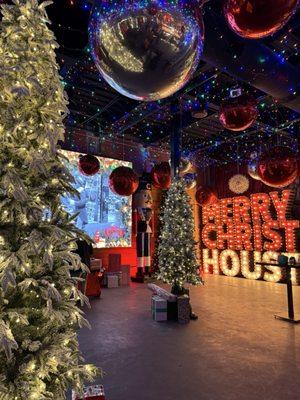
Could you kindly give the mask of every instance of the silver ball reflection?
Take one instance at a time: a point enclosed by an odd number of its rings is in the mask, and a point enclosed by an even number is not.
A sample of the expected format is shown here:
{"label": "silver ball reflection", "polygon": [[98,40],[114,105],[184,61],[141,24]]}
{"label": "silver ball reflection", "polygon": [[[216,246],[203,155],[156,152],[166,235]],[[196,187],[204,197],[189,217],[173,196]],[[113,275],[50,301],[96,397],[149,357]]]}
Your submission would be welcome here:
{"label": "silver ball reflection", "polygon": [[248,163],[248,172],[249,176],[255,180],[260,180],[260,178],[258,174],[258,158],[252,158]]}
{"label": "silver ball reflection", "polygon": [[196,68],[203,49],[203,32],[202,23],[198,23],[194,18],[185,16],[179,9],[169,6],[162,8],[158,8],[154,13],[146,7],[127,10],[121,8],[120,12],[106,17],[100,15],[97,21],[92,21],[90,29],[92,51],[96,65],[104,79],[115,89],[122,94],[133,99],[147,101],[153,101],[170,96],[184,86],[190,78]]}

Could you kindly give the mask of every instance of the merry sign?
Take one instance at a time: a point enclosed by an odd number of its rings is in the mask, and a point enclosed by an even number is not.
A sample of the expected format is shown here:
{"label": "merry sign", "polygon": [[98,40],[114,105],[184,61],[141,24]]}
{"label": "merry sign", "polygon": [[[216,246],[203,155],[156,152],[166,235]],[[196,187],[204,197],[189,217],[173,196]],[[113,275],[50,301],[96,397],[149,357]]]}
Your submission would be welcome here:
{"label": "merry sign", "polygon": [[283,279],[281,268],[269,266],[262,267],[255,263],[277,261],[278,255],[283,253],[298,259],[300,255],[297,251],[296,237],[300,226],[300,221],[289,218],[292,204],[292,190],[285,190],[281,192],[262,193],[254,194],[249,197],[241,196],[219,200],[219,202],[202,208],[202,241],[204,249],[202,249],[202,259],[204,270],[208,272],[212,266],[214,273],[223,273],[229,276],[236,276],[241,275],[250,279],[262,279],[277,282]]}

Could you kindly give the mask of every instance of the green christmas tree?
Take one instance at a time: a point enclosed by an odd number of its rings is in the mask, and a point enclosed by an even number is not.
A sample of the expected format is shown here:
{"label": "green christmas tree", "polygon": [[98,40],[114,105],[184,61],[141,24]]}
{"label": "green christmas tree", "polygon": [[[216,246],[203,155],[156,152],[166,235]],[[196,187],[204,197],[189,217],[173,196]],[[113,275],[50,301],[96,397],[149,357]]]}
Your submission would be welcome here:
{"label": "green christmas tree", "polygon": [[157,224],[156,229],[156,236],[154,250],[151,266],[151,273],[155,275],[156,275],[159,270],[159,248],[160,238],[162,226],[162,220],[164,205],[165,199],[167,195],[167,191],[163,191],[161,197],[160,202],[160,206]]}
{"label": "green christmas tree", "polygon": [[196,243],[194,239],[194,221],[189,197],[185,189],[185,183],[181,178],[176,178],[173,182],[169,190],[165,199],[161,217],[161,221],[162,227],[159,239],[158,254],[159,274],[156,276],[164,282],[172,285],[172,293],[177,294],[183,293],[185,283],[196,285],[202,283],[198,270],[198,265],[196,255]]}
{"label": "green christmas tree", "polygon": [[0,400],[40,400],[47,399],[60,400],[65,399],[68,386],[80,391],[84,381],[93,379],[97,369],[91,365],[83,365],[78,346],[76,330],[87,324],[82,312],[76,305],[77,301],[87,302],[86,298],[77,290],[76,281],[70,277],[70,270],[86,269],[77,255],[72,252],[76,247],[75,240],[83,235],[73,224],[74,217],[70,217],[62,208],[60,200],[65,193],[75,194],[72,184],[72,178],[64,166],[57,147],[57,142],[64,139],[63,119],[67,113],[67,102],[58,70],[55,54],[56,44],[54,36],[47,26],[49,22],[45,9],[49,1],[39,4],[38,0],[14,0],[12,5],[2,5],[2,18],[0,36],[0,132],[1,138],[0,149]]}

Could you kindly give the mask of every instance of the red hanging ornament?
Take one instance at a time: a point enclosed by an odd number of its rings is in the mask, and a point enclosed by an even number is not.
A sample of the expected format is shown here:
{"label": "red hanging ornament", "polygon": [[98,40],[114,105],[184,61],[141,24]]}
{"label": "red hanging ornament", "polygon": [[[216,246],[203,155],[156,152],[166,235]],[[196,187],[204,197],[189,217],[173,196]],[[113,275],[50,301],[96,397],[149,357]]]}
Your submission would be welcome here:
{"label": "red hanging ornament", "polygon": [[122,196],[129,196],[133,194],[137,189],[139,185],[139,179],[136,173],[129,167],[121,166],[114,169],[110,175],[109,180],[109,186],[113,193]]}
{"label": "red hanging ornament", "polygon": [[171,174],[171,168],[169,163],[167,162],[161,162],[161,163],[154,166],[151,172],[151,176],[154,187],[161,189],[168,189],[170,188],[172,179]]}
{"label": "red hanging ornament", "polygon": [[210,187],[206,186],[208,187],[199,187],[197,190],[196,195],[196,199],[197,203],[201,206],[204,206],[212,204],[218,201],[218,197],[216,192],[215,191],[215,190]]}
{"label": "red hanging ornament", "polygon": [[283,27],[288,21],[296,9],[298,0],[225,0],[224,5],[224,10],[225,16],[232,30],[239,35],[245,38],[254,39],[262,38],[273,34]]}
{"label": "red hanging ornament", "polygon": [[100,169],[100,163],[97,157],[96,157],[92,155],[80,155],[79,158],[78,163],[78,167],[80,171],[83,175],[90,176],[92,176],[98,173]]}
{"label": "red hanging ornament", "polygon": [[284,146],[275,146],[271,151],[269,150],[262,154],[258,162],[258,174],[262,182],[267,185],[272,187],[279,188],[285,187],[289,185],[295,181],[298,175],[298,166],[297,157],[293,151],[289,148]]}
{"label": "red hanging ornament", "polygon": [[255,121],[258,115],[257,107],[257,103],[255,99],[248,95],[244,94],[238,97],[232,97],[228,99],[223,101],[220,110],[219,119],[223,126],[227,129],[234,131],[242,131],[250,127]]}

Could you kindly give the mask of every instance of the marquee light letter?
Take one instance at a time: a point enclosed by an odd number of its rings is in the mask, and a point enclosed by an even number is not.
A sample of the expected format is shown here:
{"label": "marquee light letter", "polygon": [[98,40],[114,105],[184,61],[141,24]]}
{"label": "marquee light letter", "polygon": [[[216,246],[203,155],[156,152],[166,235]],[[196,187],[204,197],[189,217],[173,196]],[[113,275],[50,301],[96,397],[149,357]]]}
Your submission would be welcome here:
{"label": "marquee light letter", "polygon": [[258,260],[254,258],[254,266],[252,269],[250,265],[250,256],[248,251],[241,251],[241,272],[244,277],[248,279],[255,280],[262,278],[262,268],[261,266],[256,264],[256,262],[260,262],[261,256],[260,257],[261,252],[254,252],[254,254],[257,253],[259,254],[259,258]]}
{"label": "marquee light letter", "polygon": [[[217,230],[217,248],[219,249],[223,249],[227,247],[233,249],[235,248],[235,246],[234,225],[232,221],[230,222],[228,221],[226,225],[218,225]],[[225,242],[227,242],[227,246],[226,247]]]}
{"label": "marquee light letter", "polygon": [[[264,267],[267,271],[264,272],[264,277],[263,275],[264,280],[268,281],[269,282],[277,282],[281,281],[283,276],[282,271],[280,267],[275,267],[268,265],[264,265]],[[263,258],[262,262],[264,262],[268,263],[272,262],[276,263],[278,259],[279,253],[271,251],[268,251],[263,254]]]}
{"label": "marquee light letter", "polygon": [[[208,249],[216,249],[217,247],[217,229],[216,225],[212,223],[209,223],[205,225],[202,231],[202,238],[203,242]],[[214,231],[215,233],[216,240],[213,240],[211,236],[211,235]]]}
{"label": "marquee light letter", "polygon": [[271,220],[272,220],[271,214],[269,209],[271,201],[269,196],[265,193],[258,193],[260,194],[255,194],[251,195],[251,203],[252,219],[254,224],[260,224],[261,221],[261,217],[264,222],[267,222]]}
{"label": "marquee light letter", "polygon": [[273,192],[269,193],[277,213],[277,219],[281,221],[282,221],[286,220],[287,212],[288,207],[291,195],[291,190],[284,190],[281,195],[281,200],[279,197],[279,193],[277,192]]}
{"label": "marquee light letter", "polygon": [[261,224],[255,224],[253,227],[254,245],[254,249],[258,251],[262,251],[263,249],[262,233],[262,229],[260,225]]}
{"label": "marquee light letter", "polygon": [[204,225],[211,222],[212,223],[220,224],[220,210],[219,203],[214,203],[216,204],[207,205],[202,207],[202,217],[203,223]]}
{"label": "marquee light letter", "polygon": [[251,241],[252,235],[252,229],[250,225],[251,224],[244,223],[240,223],[235,226],[236,244],[236,250],[243,250],[243,249],[251,251],[253,248]]}
{"label": "marquee light letter", "polygon": [[281,221],[280,227],[284,228],[285,230],[285,243],[286,251],[289,252],[296,252],[296,248],[295,229],[299,228],[300,224],[299,221],[293,220],[286,220],[282,222]]}
{"label": "marquee light letter", "polygon": [[203,266],[204,272],[209,273],[210,271],[210,266],[214,267],[213,268],[213,273],[217,275],[221,274],[220,273],[219,266],[219,254],[218,250],[214,250],[204,249],[202,250]]}
{"label": "marquee light letter", "polygon": [[240,262],[239,257],[235,251],[231,250],[225,250],[221,252],[220,257],[220,267],[223,273],[228,276],[233,277],[237,276],[240,272]]}
{"label": "marquee light letter", "polygon": [[220,208],[221,220],[223,224],[232,223],[233,221],[233,199],[229,198],[225,199],[220,200]]}
{"label": "marquee light letter", "polygon": [[241,196],[239,197],[235,197],[233,200],[233,210],[234,220],[235,224],[244,223],[251,223],[250,208],[251,206],[249,198],[245,196]]}
{"label": "marquee light letter", "polygon": [[275,229],[279,229],[279,225],[277,221],[270,221],[263,224],[263,229],[262,229],[264,237],[272,242],[265,242],[264,244],[264,248],[265,250],[276,251],[280,251],[282,247],[282,238],[280,234],[281,233],[276,232]]}

